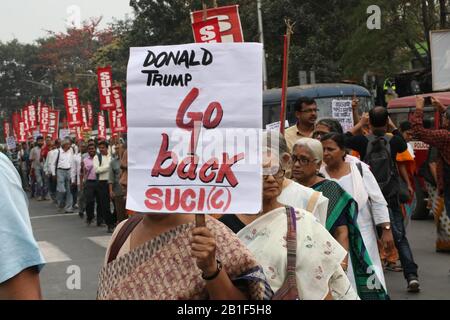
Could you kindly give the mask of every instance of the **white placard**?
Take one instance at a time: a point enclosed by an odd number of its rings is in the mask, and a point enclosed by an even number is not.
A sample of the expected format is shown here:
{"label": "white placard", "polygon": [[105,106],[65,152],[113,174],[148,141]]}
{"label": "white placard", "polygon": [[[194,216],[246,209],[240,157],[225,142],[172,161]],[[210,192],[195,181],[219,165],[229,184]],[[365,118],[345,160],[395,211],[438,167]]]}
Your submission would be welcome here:
{"label": "white placard", "polygon": [[59,132],[59,139],[62,140],[68,137],[70,137],[70,129],[60,129]]}
{"label": "white placard", "polygon": [[[127,76],[128,162],[128,183],[127,208],[137,212],[229,214],[234,213],[257,213],[261,210],[262,177],[260,132],[262,127],[262,45],[254,43],[229,43],[225,44],[194,44],[137,48],[131,48]],[[193,163],[192,150],[197,157]],[[198,120],[194,130],[193,119]],[[197,142],[192,144],[191,139]]]}
{"label": "white placard", "polygon": [[[280,125],[281,121],[276,121],[278,122],[271,123],[266,125],[266,130],[269,131],[280,131]],[[287,119],[285,122],[285,128],[289,128],[289,122]]]}
{"label": "white placard", "polygon": [[14,136],[10,136],[6,138],[6,142],[8,150],[12,150],[16,148],[16,140]]}
{"label": "white placard", "polygon": [[433,91],[441,91],[450,89],[450,30],[441,30],[437,31],[431,31],[430,34],[431,59],[432,63],[432,79]]}
{"label": "white placard", "polygon": [[332,117],[340,122],[344,131],[345,132],[349,131],[354,125],[353,121],[352,102],[351,100],[332,100]]}

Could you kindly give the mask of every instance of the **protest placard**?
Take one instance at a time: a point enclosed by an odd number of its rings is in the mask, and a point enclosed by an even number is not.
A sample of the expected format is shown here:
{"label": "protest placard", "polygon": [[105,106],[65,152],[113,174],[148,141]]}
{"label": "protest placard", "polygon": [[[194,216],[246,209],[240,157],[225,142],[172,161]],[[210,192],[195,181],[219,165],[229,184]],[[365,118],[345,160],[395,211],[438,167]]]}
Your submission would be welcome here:
{"label": "protest placard", "polygon": [[[271,123],[266,125],[266,130],[271,131],[280,131],[280,121],[276,121],[278,122]],[[288,120],[285,120],[285,128],[287,128],[289,127],[289,123]]]}
{"label": "protest placard", "polygon": [[98,68],[97,73],[98,79],[98,83],[100,102],[100,106],[101,110],[109,110],[114,108],[114,104],[111,91],[112,83],[112,68],[109,66],[102,68]]}
{"label": "protest placard", "polygon": [[128,161],[128,185],[127,208],[139,212],[184,213],[257,213],[261,210],[262,176],[260,131],[262,127],[262,45],[254,43],[237,44],[233,43],[219,43],[131,48],[127,77]]}
{"label": "protest placard", "polygon": [[69,127],[82,126],[81,107],[79,100],[79,95],[78,97],[79,89],[77,88],[69,88],[64,90],[64,97],[66,109],[67,119]]}
{"label": "protest placard", "polygon": [[62,139],[60,140],[70,137],[71,131],[70,133],[70,129],[60,129],[59,132],[59,139]]}
{"label": "protest placard", "polygon": [[349,131],[354,125],[353,120],[352,105],[352,101],[350,100],[332,100],[332,117],[338,120],[342,126],[342,127],[344,131],[345,132]]}
{"label": "protest placard", "polygon": [[192,24],[193,31],[194,35],[194,39],[196,43],[218,43],[222,42],[220,32],[219,20],[216,18],[208,19],[204,21],[197,22]]}
{"label": "protest placard", "polygon": [[[205,14],[206,13],[206,20],[213,19],[217,19],[220,33],[219,36],[214,35],[215,38],[220,38],[220,42],[243,42],[244,40],[240,18],[239,14],[238,5],[234,5],[230,6],[227,6],[207,9],[205,13],[203,10],[191,13],[191,17],[193,26],[194,33],[195,35],[196,24],[197,28],[204,28],[205,24],[198,24],[204,22]],[[201,42],[207,42],[206,40]]]}
{"label": "protest placard", "polygon": [[6,138],[7,149],[10,150],[12,150],[16,148],[16,140],[14,136],[10,136]]}

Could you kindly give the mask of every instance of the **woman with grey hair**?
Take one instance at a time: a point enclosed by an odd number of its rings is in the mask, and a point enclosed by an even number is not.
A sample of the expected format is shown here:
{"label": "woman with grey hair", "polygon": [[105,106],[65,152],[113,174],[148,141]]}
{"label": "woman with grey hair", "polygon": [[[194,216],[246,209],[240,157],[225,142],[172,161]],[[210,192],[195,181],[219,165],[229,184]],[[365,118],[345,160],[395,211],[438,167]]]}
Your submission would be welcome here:
{"label": "woman with grey hair", "polygon": [[296,208],[300,208],[310,212],[318,219],[323,226],[325,226],[327,214],[328,203],[328,199],[321,194],[321,193],[310,188],[302,185],[290,179],[291,173],[291,156],[287,146],[285,138],[278,131],[268,131],[265,135],[267,147],[277,150],[284,170],[290,174],[283,178],[282,191],[278,199],[281,203],[292,206]]}
{"label": "woman with grey hair", "polygon": [[[326,228],[341,245],[346,249],[349,254],[342,264],[344,270],[349,270],[348,274],[349,278],[358,294],[362,300],[383,300],[387,298],[386,293],[382,287],[378,288],[372,288],[368,286],[370,278],[374,276],[369,272],[370,268],[373,264],[366,248],[360,231],[357,222],[358,211],[357,204],[350,194],[349,194],[336,182],[322,178],[319,174],[323,159],[323,149],[322,145],[318,140],[309,138],[302,138],[294,145],[292,155],[292,176],[295,181],[305,186],[320,192],[329,199],[326,222]],[[347,268],[350,260],[351,267]]]}

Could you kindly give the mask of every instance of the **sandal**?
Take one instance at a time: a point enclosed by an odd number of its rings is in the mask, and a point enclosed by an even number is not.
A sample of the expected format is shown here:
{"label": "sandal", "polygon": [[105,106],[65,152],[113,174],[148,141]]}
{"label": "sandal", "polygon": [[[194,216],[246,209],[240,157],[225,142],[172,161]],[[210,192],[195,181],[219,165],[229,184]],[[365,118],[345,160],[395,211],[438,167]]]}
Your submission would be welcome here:
{"label": "sandal", "polygon": [[385,270],[395,272],[402,272],[403,270],[403,268],[399,265],[396,263],[386,263],[385,268]]}

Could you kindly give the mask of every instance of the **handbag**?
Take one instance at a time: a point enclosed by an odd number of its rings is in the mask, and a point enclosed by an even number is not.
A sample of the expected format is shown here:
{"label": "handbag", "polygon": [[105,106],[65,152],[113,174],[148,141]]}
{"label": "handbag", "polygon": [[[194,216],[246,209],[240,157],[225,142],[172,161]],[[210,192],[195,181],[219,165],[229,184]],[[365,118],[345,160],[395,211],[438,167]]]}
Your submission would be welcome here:
{"label": "handbag", "polygon": [[281,287],[275,294],[272,298],[272,300],[300,300],[298,292],[297,282],[296,277],[297,243],[296,220],[296,214],[294,208],[286,206],[287,224],[288,227],[287,232],[286,240],[287,244],[287,270],[286,277]]}

